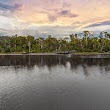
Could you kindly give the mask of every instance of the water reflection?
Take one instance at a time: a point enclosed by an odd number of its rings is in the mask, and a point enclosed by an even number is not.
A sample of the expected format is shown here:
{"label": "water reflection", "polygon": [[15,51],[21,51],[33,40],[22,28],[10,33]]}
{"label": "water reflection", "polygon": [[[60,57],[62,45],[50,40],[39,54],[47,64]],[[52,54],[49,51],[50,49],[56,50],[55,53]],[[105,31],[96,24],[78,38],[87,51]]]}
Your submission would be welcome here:
{"label": "water reflection", "polygon": [[66,68],[70,68],[71,71],[73,71],[77,70],[81,67],[83,69],[84,75],[88,76],[90,73],[89,69],[87,68],[95,67],[99,67],[99,69],[102,74],[104,73],[108,73],[110,70],[110,60],[107,54],[107,58],[103,58],[103,54],[101,59],[101,55],[100,54],[100,58],[96,56],[92,58],[92,56],[88,56],[80,55],[75,56],[75,55],[67,57],[69,56],[67,55],[39,55],[35,56],[37,55],[13,55],[15,56],[7,55],[1,55],[0,58],[0,66],[13,66],[13,68],[17,69],[26,67],[28,69],[33,69],[35,65],[36,66],[39,66],[37,67],[42,68],[46,66],[50,71],[53,68],[51,67],[55,67],[59,65],[64,67]]}
{"label": "water reflection", "polygon": [[38,56],[32,55],[16,55],[14,56],[8,55],[4,56],[0,56],[0,110],[110,110],[110,94],[109,96],[110,90],[110,80],[109,82],[110,76],[110,58],[104,58],[105,56],[100,57],[100,58],[96,56],[84,56],[76,55],[78,56],[72,55],[73,56],[61,55],[36,55]]}

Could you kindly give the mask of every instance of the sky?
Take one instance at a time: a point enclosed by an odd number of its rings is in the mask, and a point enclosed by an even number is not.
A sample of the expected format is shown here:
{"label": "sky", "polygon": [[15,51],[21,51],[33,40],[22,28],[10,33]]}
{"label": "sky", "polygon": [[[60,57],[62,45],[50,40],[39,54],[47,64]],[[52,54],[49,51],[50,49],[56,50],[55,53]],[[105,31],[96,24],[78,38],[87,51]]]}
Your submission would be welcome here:
{"label": "sky", "polygon": [[54,37],[66,37],[70,35],[71,34],[81,32],[85,30],[87,30],[95,32],[105,31],[109,31],[110,27],[110,0],[0,0],[0,35],[16,35],[14,34],[22,35],[29,35],[45,37],[49,35],[51,35]]}

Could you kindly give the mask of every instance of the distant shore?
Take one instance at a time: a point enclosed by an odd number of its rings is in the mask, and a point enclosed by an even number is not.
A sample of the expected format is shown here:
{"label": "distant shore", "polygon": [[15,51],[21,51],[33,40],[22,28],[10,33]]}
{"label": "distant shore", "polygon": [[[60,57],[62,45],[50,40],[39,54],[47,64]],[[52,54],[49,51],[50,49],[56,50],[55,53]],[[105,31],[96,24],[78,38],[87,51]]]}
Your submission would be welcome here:
{"label": "distant shore", "polygon": [[110,52],[99,53],[97,52],[83,52],[81,53],[74,53],[74,55],[110,55]]}
{"label": "distant shore", "polygon": [[26,54],[22,53],[0,53],[0,55],[59,55],[56,53],[24,53]]}
{"label": "distant shore", "polygon": [[[67,55],[69,54],[64,54],[50,53],[0,53],[0,55]],[[110,55],[110,53],[108,52],[103,53],[93,52],[82,52],[78,53],[71,53],[71,55]]]}

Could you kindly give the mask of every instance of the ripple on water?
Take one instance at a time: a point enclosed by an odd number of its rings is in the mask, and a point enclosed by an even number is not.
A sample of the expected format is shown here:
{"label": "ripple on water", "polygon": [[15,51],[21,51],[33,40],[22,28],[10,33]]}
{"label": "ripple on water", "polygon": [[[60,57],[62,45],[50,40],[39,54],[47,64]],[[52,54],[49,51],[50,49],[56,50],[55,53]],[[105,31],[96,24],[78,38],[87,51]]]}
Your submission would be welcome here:
{"label": "ripple on water", "polygon": [[[14,67],[15,62],[12,60],[16,58],[9,57],[8,60],[10,61],[10,65],[0,66],[0,110],[110,110],[110,83],[109,79],[110,67],[110,59],[97,59],[95,58],[91,59],[91,58],[87,59],[69,57],[61,56],[36,56],[30,57],[30,62],[27,61],[28,57],[17,56],[20,60],[21,58],[22,62],[21,64],[19,59],[19,62],[17,66],[17,61],[15,66]],[[3,60],[4,62],[5,58],[6,57],[1,57],[4,58]]]}

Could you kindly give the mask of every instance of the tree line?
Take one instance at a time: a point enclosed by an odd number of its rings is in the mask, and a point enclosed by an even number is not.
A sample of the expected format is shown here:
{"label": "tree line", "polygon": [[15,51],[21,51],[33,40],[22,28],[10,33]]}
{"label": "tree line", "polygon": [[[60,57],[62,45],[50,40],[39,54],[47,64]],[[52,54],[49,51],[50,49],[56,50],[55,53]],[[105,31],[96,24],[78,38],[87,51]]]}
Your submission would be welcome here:
{"label": "tree line", "polygon": [[0,51],[1,53],[16,52],[31,52],[36,53],[43,52],[41,53],[50,52],[68,51],[75,52],[100,52],[98,53],[105,52],[110,52],[110,34],[107,32],[100,32],[100,34],[98,35],[94,35],[92,32],[88,31],[84,31],[83,33],[77,34],[71,34],[69,38],[62,38],[56,39],[58,38],[53,37],[50,35],[46,38],[41,37],[37,38],[36,38],[33,36],[17,36],[19,35],[11,36],[0,36]]}

